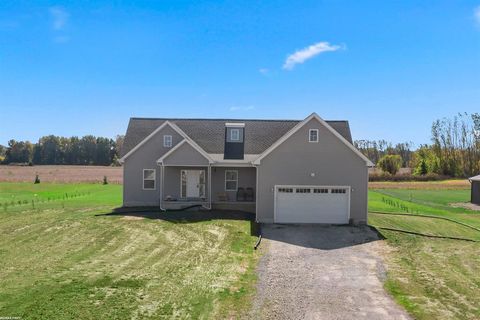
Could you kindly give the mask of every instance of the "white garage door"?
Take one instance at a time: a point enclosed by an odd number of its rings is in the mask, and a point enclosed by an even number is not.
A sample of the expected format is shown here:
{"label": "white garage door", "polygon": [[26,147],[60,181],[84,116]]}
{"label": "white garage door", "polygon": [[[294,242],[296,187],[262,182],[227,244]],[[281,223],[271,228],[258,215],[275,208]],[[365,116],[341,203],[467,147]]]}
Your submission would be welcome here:
{"label": "white garage door", "polygon": [[337,224],[345,224],[349,222],[350,199],[350,187],[346,186],[275,186],[275,223],[314,223]]}

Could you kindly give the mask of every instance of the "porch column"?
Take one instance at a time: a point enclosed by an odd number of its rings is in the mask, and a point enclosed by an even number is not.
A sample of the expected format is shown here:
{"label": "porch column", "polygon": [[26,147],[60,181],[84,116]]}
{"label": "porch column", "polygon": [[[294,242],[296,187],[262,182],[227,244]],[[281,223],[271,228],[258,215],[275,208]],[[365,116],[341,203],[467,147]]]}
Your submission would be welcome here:
{"label": "porch column", "polygon": [[211,186],[211,166],[209,163],[208,170],[208,186],[209,202],[209,208],[212,209],[212,203]]}
{"label": "porch column", "polygon": [[165,210],[163,207],[163,198],[164,180],[164,167],[163,163],[161,163],[159,164],[160,168],[160,190],[159,195],[160,199],[159,200],[159,204],[160,210],[165,211]]}

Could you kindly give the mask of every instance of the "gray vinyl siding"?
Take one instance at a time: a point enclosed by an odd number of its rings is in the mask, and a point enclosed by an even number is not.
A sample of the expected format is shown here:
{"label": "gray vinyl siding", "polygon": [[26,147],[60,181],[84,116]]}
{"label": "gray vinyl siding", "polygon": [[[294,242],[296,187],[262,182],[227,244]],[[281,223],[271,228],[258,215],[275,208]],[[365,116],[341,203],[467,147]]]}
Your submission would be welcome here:
{"label": "gray vinyl siding", "polygon": [[471,203],[480,205],[480,181],[472,181],[471,184]]}
{"label": "gray vinyl siding", "polygon": [[[291,136],[264,158],[258,168],[258,183],[257,220],[261,222],[270,223],[274,221],[274,185],[306,185],[351,186],[350,219],[355,223],[364,223],[367,219],[368,177],[368,169],[365,162],[316,119],[312,119],[309,123],[305,124],[301,129]],[[308,137],[309,129],[319,129],[319,143],[308,143]],[[313,178],[310,173],[316,174]]]}
{"label": "gray vinyl siding", "polygon": [[173,153],[167,156],[163,161],[164,165],[188,166],[195,165],[208,165],[208,160],[188,143],[183,143],[180,147],[176,149]]}
{"label": "gray vinyl siding", "polygon": [[[123,195],[123,206],[155,206],[159,205],[160,183],[160,168],[156,162],[159,158],[171,149],[163,147],[163,135],[172,135],[172,148],[184,139],[174,130],[170,127],[166,126],[128,157],[125,160],[123,167],[124,176]],[[156,169],[156,186],[155,190],[143,190],[143,169]]]}

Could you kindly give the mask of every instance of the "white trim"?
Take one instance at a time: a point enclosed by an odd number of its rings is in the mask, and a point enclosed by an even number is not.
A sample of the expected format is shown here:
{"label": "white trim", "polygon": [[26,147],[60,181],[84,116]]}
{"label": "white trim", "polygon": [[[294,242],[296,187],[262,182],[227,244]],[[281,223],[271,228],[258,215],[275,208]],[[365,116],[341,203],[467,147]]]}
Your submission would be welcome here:
{"label": "white trim", "polygon": [[[152,190],[156,190],[156,169],[152,169],[146,168],[148,169],[143,169],[142,174],[142,190],[150,191]],[[150,181],[153,179],[145,179],[145,171],[147,170],[153,170],[154,176],[153,180],[154,182],[154,187],[152,188],[145,188],[144,182],[146,181],[144,180]]]}
{"label": "white trim", "polygon": [[[173,144],[173,139],[172,135],[163,135],[163,147],[167,148],[171,148]],[[167,138],[169,138],[169,143],[167,143]]]}
{"label": "white trim", "polygon": [[205,157],[211,164],[213,161],[205,151],[196,143],[182,130],[178,126],[171,122],[167,120],[143,140],[139,143],[120,159],[120,163],[123,163],[127,157],[128,157],[140,148],[144,144],[159,132],[163,128],[168,125],[173,129],[186,140],[190,143],[190,145]]}
{"label": "white trim", "polygon": [[167,167],[201,167],[205,168],[209,166],[208,164],[200,165],[195,165],[179,164],[174,164],[170,165],[170,164],[168,165],[160,163],[157,164],[160,165]]}
{"label": "white trim", "polygon": [[159,164],[163,164],[163,160],[174,152],[179,148],[185,143],[186,143],[186,140],[184,139],[173,147],[173,148],[168,151],[163,155],[156,161]]}
{"label": "white trim", "polygon": [[[224,191],[229,191],[231,192],[236,191],[234,192],[238,191],[238,187],[239,179],[238,170],[227,170],[229,169],[225,170],[225,174]],[[236,183],[236,189],[227,189],[227,176],[227,172],[236,172],[236,180],[228,180],[230,182],[235,181]]]}
{"label": "white trim", "polygon": [[253,167],[255,166],[251,163],[221,163],[217,162],[212,164],[212,167],[247,167]]}
{"label": "white trim", "polygon": [[202,155],[210,162],[208,163],[212,163],[214,162],[210,157],[208,153],[206,152],[193,140],[176,125],[174,123],[170,123],[171,126],[181,135],[190,145]]}
{"label": "white trim", "polygon": [[[230,141],[235,142],[241,141],[240,140],[240,129],[236,128],[232,128],[231,130],[230,128]],[[236,139],[234,139],[233,134],[235,131],[237,134]]]}
{"label": "white trim", "polygon": [[154,136],[162,129],[166,126],[170,124],[169,121],[166,121],[156,129],[139,143],[126,154],[120,159],[119,160],[122,164],[125,160],[125,159],[135,152],[137,150],[150,139]]}
{"label": "white trim", "polygon": [[348,215],[347,219],[348,223],[350,223],[351,215],[351,194],[352,190],[351,186],[331,185],[274,185],[274,208],[273,223],[276,223],[276,210],[277,196],[278,188],[313,188],[344,189],[344,188],[348,189]]}
{"label": "white trim", "polygon": [[241,128],[245,127],[245,123],[225,123],[225,126],[228,127],[232,128],[233,127],[237,128]]}
{"label": "white trim", "polygon": [[[318,143],[319,141],[319,129],[309,129],[308,134],[308,142],[311,143]],[[311,140],[311,132],[316,132],[316,140]]]}
{"label": "white trim", "polygon": [[312,113],[311,115],[296,125],[289,131],[272,145],[260,155],[257,159],[252,162],[258,165],[261,163],[261,160],[275,149],[296,132],[312,119],[314,118],[327,128],[331,132],[342,142],[349,148],[358,156],[365,161],[367,166],[372,167],[375,165],[364,155],[342,136],[326,122],[315,113]]}
{"label": "white trim", "polygon": [[[213,163],[213,160],[209,157],[207,153],[201,151],[194,146],[190,140],[184,139],[176,145],[172,149],[167,152],[161,157],[157,160],[157,163],[162,163],[163,165],[163,162],[166,158],[172,154],[179,148],[184,144],[187,143],[191,146],[203,156],[207,160],[209,164]],[[206,165],[194,165],[197,166],[208,166]]]}

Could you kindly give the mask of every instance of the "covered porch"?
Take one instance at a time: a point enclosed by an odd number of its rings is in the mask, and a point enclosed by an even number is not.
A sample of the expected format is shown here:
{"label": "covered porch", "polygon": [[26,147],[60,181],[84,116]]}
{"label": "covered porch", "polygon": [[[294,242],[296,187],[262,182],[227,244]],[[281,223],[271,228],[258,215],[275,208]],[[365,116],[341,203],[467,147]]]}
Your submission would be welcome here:
{"label": "covered porch", "polygon": [[160,167],[160,208],[165,210],[172,209],[181,209],[197,205],[209,209],[216,209],[237,210],[255,212],[256,196],[256,168],[247,163],[221,163],[212,159],[211,155],[207,154],[188,141],[184,140],[156,162]]}
{"label": "covered porch", "polygon": [[202,206],[208,209],[238,210],[242,211],[255,212],[256,194],[256,168],[252,167],[228,167],[206,166],[183,166],[161,165],[161,194],[160,196],[162,209],[181,209],[196,205]]}

